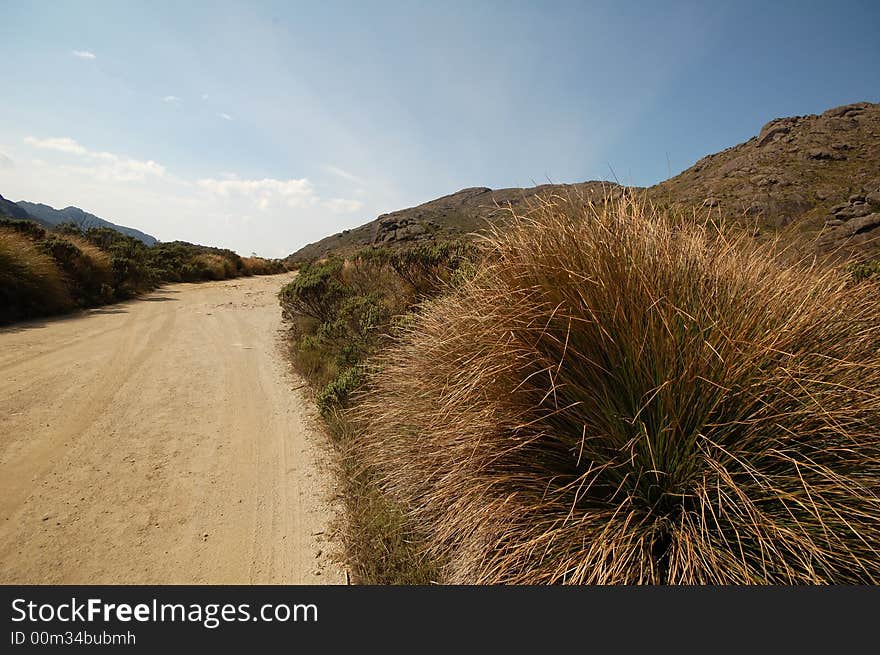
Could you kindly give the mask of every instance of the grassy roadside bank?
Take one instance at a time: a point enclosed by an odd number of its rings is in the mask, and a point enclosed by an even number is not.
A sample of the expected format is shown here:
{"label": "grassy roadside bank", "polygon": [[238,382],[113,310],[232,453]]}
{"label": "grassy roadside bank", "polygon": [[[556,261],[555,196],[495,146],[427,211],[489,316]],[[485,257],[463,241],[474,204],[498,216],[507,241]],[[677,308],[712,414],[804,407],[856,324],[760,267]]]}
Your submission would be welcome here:
{"label": "grassy roadside bank", "polygon": [[364,584],[428,584],[439,579],[439,564],[425,554],[424,538],[407,518],[404,508],[383,490],[376,468],[364,465],[357,447],[358,426],[347,413],[371,371],[370,359],[394,342],[396,333],[420,305],[430,301],[471,273],[476,255],[475,248],[455,243],[424,245],[397,252],[368,248],[346,259],[333,258],[300,267],[298,276],[278,294],[290,331],[290,351],[294,365],[315,392],[315,399],[338,454],[339,470],[346,506],[344,541],[356,583]]}
{"label": "grassy roadside bank", "polygon": [[102,305],[127,299],[166,283],[217,280],[249,275],[278,273],[285,270],[282,262],[255,257],[243,258],[232,251],[179,242],[161,243],[150,246],[110,228],[91,228],[83,231],[73,224],[63,224],[50,231],[30,221],[0,219],[0,324]]}

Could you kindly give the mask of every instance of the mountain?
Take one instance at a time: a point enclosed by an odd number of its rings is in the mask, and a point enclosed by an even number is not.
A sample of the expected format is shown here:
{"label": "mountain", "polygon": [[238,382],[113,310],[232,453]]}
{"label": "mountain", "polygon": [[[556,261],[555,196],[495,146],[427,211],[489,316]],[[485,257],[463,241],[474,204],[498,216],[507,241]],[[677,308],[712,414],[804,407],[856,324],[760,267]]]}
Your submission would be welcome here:
{"label": "mountain", "polygon": [[13,202],[4,198],[1,194],[0,196],[0,217],[6,218],[10,218],[18,220],[33,220],[45,226],[49,226],[45,222],[31,215],[24,209]]}
{"label": "mountain", "polygon": [[92,227],[108,227],[135,238],[150,246],[157,244],[156,238],[133,228],[117,225],[80,209],[72,206],[59,210],[47,205],[21,201],[16,204],[31,216],[48,225],[54,226],[64,222],[72,222],[84,229]]}
{"label": "mountain", "polygon": [[[819,253],[834,252],[861,259],[880,255],[880,104],[863,102],[833,108],[821,114],[774,119],[762,127],[758,135],[745,142],[703,158],[682,173],[644,191],[655,204],[675,209],[710,208],[723,211],[725,216],[740,217],[771,231],[791,227],[814,240]],[[515,208],[534,196],[575,190],[600,199],[605,192],[622,193],[623,187],[608,182],[586,182],[578,184],[492,190],[484,187],[466,189],[414,207],[385,214],[357,228],[344,231],[308,245],[287,257],[288,262],[312,261],[332,253],[343,254],[371,244],[398,247],[416,241],[461,237],[504,219],[506,212],[496,206],[510,204]]]}

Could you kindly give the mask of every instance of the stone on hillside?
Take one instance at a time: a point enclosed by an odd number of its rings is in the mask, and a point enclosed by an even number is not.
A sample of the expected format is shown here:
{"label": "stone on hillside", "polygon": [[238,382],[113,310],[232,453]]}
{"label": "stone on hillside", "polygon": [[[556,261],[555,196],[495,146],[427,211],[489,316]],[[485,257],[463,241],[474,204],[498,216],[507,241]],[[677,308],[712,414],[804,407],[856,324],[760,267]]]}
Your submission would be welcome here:
{"label": "stone on hillside", "polygon": [[865,110],[869,105],[868,103],[853,103],[855,104],[846,105],[830,109],[824,112],[821,117],[834,118],[851,117],[859,114]]}
{"label": "stone on hillside", "polygon": [[876,239],[877,237],[873,234],[868,234],[880,228],[880,213],[873,213],[868,215],[852,219],[833,229],[828,238],[833,242],[839,244],[844,244],[853,242],[853,240],[861,241],[869,238]]}
{"label": "stone on hillside", "polygon": [[402,240],[424,234],[428,230],[422,225],[417,223],[398,228],[395,232],[395,238],[398,240]]}
{"label": "stone on hillside", "polygon": [[873,231],[880,227],[880,213],[873,213],[849,221],[846,225],[847,229],[850,230],[852,235],[863,234]]}
{"label": "stone on hillside", "polygon": [[836,213],[836,216],[841,219],[846,220],[861,217],[873,213],[873,211],[868,204],[861,203],[852,205]]}
{"label": "stone on hillside", "polygon": [[764,126],[759,135],[755,146],[761,147],[769,142],[777,140],[784,135],[788,134],[797,123],[799,119],[795,117],[790,118],[782,118],[771,121]]}

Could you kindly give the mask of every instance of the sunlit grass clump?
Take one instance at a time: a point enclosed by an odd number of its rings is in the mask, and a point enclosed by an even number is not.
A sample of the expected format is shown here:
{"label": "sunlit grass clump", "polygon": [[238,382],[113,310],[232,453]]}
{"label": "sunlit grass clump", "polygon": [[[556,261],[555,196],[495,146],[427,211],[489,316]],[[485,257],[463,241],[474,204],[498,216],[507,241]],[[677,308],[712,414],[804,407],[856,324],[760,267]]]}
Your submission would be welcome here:
{"label": "sunlit grass clump", "polygon": [[237,276],[232,262],[218,254],[210,253],[197,254],[193,259],[194,266],[199,270],[200,276],[210,280],[222,280]]}
{"label": "sunlit grass clump", "polygon": [[386,489],[404,502],[440,561],[447,562],[444,581],[456,583],[878,583],[880,574],[880,294],[874,283],[852,284],[846,273],[815,266],[697,220],[672,220],[626,199],[596,207],[558,198],[536,207],[486,242],[486,262],[473,278],[425,308],[381,361],[357,414],[365,428],[358,447],[365,461],[380,470]]}
{"label": "sunlit grass clump", "polygon": [[52,257],[44,252],[26,236],[15,230],[7,228],[0,228],[0,323],[28,317],[62,311],[71,307],[72,302],[65,285],[63,274]]}
{"label": "sunlit grass clump", "polygon": [[37,245],[41,250],[52,257],[63,273],[71,296],[78,305],[88,307],[112,301],[114,297],[114,273],[110,255],[80,235],[66,234],[50,234]]}

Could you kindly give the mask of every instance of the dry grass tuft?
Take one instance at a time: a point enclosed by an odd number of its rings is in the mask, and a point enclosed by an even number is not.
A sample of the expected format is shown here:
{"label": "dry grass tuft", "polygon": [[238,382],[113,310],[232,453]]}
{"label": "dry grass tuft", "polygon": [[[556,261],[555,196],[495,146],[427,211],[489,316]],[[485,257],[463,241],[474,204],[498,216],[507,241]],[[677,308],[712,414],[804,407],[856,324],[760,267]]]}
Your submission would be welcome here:
{"label": "dry grass tuft", "polygon": [[280,262],[266,259],[261,257],[252,256],[252,257],[242,257],[242,274],[247,276],[256,275],[269,275],[279,273],[284,271],[284,267]]}
{"label": "dry grass tuft", "polygon": [[69,309],[73,304],[66,289],[62,273],[51,256],[44,253],[26,236],[12,229],[0,228],[0,323],[38,315],[48,314]]}
{"label": "dry grass tuft", "polygon": [[111,258],[109,254],[86,239],[82,237],[66,234],[61,238],[75,245],[80,251],[83,257],[88,260],[92,268],[102,276],[107,278],[108,283],[112,282],[113,270]]}
{"label": "dry grass tuft", "polygon": [[231,264],[227,259],[219,255],[211,253],[201,253],[193,256],[193,263],[202,273],[205,278],[212,280],[223,280],[229,277],[236,276],[230,270]]}
{"label": "dry grass tuft", "polygon": [[845,274],[789,258],[775,249],[695,221],[676,222],[628,199],[595,207],[557,197],[535,207],[485,244],[487,261],[472,280],[425,308],[383,358],[356,415],[364,429],[358,448],[366,464],[379,470],[386,489],[412,509],[411,520],[426,530],[435,556],[446,562],[445,581],[456,583],[880,583],[880,293],[872,282],[848,286]]}

